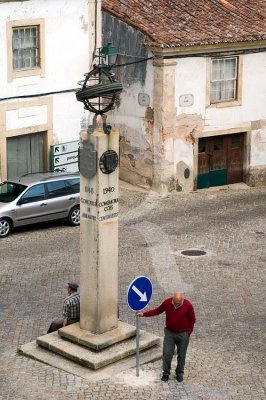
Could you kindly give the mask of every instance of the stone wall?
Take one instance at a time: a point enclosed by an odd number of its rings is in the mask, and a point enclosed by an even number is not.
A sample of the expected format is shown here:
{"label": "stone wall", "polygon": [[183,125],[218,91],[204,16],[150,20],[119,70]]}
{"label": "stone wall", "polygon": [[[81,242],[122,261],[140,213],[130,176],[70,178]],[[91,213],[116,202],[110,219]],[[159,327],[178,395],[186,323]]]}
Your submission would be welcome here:
{"label": "stone wall", "polygon": [[257,187],[266,186],[266,166],[264,167],[251,167],[247,173],[246,178],[246,183],[250,186]]}
{"label": "stone wall", "polygon": [[[162,57],[157,55],[151,60],[114,69],[117,77],[124,84],[119,106],[107,118],[120,135],[120,178],[132,183],[151,186],[155,190],[161,192],[170,192],[174,190],[192,191],[196,188],[198,165],[198,141],[200,137],[216,136],[244,132],[248,137],[244,157],[244,173],[247,184],[260,185],[265,181],[266,151],[266,136],[265,125],[262,119],[265,112],[263,93],[265,92],[265,82],[263,78],[266,56],[266,52],[251,53],[239,55],[239,78],[238,97],[236,103],[210,104],[210,72],[212,55],[178,57],[173,55]],[[103,43],[112,42],[119,50],[118,64],[123,64],[153,55],[144,49],[145,38],[143,34],[107,13],[103,13]],[[140,104],[139,97],[142,93],[148,97],[147,104]]]}
{"label": "stone wall", "polygon": [[[148,67],[147,62],[135,62],[148,58],[148,53],[143,44],[145,40],[145,36],[140,32],[120,21],[108,13],[103,12],[102,29],[103,44],[110,42],[118,48],[117,68],[112,68],[117,80],[123,82],[123,89],[118,107],[108,115],[108,122],[119,132],[120,138],[120,178],[133,184],[137,184],[145,186],[151,186],[152,182],[152,174],[153,154],[152,145],[153,139],[154,111],[152,105],[152,75]],[[146,94],[149,101],[146,105],[139,105],[139,95]],[[129,65],[120,66],[127,63]]]}

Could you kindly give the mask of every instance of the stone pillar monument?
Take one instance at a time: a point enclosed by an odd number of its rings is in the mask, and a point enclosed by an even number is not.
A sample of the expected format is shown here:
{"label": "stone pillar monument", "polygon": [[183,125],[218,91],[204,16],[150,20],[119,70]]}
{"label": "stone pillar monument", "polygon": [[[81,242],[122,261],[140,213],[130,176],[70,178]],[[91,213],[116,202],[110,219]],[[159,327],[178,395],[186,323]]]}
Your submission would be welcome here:
{"label": "stone pillar monument", "polygon": [[[77,100],[83,102],[86,109],[95,114],[92,125],[81,134],[79,154],[80,188],[80,245],[81,263],[80,286],[80,322],[68,325],[50,334],[42,336],[37,339],[38,345],[89,368],[93,370],[99,369],[134,355],[136,351],[135,335],[136,327],[118,320],[118,193],[119,171],[119,136],[117,132],[112,131],[110,126],[106,125],[106,112],[112,109],[117,99],[117,95],[122,89],[122,84],[116,81],[105,64],[100,64],[85,76],[85,80],[81,82],[82,87],[76,94]],[[152,348],[143,357],[143,362],[150,362],[161,357],[161,352],[159,346],[160,338],[142,331],[140,338],[140,351]],[[112,46],[108,43],[107,50],[112,50]]]}
{"label": "stone pillar monument", "polygon": [[80,211],[81,221],[80,225],[81,233],[81,270],[80,281],[81,309],[80,328],[95,334],[100,334],[116,328],[118,324],[117,312],[118,308],[118,173],[119,134],[113,131],[108,134],[104,133],[101,117],[98,117],[97,126],[91,135],[84,131],[81,138],[80,163]]}

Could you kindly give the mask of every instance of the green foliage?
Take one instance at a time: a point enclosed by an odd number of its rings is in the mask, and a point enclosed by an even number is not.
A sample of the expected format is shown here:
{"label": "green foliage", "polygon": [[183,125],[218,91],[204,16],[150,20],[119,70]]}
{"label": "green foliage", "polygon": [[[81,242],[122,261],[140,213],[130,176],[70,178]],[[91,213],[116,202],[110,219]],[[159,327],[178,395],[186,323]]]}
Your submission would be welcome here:
{"label": "green foliage", "polygon": [[23,351],[19,348],[17,348],[16,353],[18,356],[22,356],[23,355]]}

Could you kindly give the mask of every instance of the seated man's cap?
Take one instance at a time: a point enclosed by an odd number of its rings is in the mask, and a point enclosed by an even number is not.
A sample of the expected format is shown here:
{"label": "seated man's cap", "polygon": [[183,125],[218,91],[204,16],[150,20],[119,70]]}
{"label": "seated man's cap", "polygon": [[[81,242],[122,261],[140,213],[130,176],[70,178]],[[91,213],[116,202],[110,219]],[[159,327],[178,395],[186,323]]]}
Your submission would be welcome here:
{"label": "seated man's cap", "polygon": [[68,285],[69,288],[73,290],[77,290],[79,286],[77,283],[73,282],[69,282]]}

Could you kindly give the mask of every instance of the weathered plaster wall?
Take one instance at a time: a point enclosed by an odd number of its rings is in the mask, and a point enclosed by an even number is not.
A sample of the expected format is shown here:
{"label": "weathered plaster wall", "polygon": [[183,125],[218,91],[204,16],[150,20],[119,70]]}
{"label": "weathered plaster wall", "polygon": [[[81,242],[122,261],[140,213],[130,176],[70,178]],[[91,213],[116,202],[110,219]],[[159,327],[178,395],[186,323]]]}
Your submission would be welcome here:
{"label": "weathered plaster wall", "polygon": [[[121,177],[134,183],[151,184],[157,191],[186,190],[194,190],[197,174],[198,139],[202,137],[244,132],[248,132],[245,146],[245,174],[248,182],[259,181],[264,173],[266,163],[265,159],[264,134],[262,128],[254,128],[255,120],[261,125],[266,118],[265,113],[266,82],[264,78],[266,52],[240,55],[241,72],[239,104],[234,106],[208,105],[210,77],[210,57],[201,56],[165,59],[156,59],[145,63],[116,69],[117,76],[123,83],[123,91],[121,97],[121,103],[110,118],[121,136]],[[120,49],[119,63],[131,62],[135,57],[147,57],[143,45],[145,37],[140,33],[104,12],[103,21],[103,42],[112,42]],[[146,93],[150,95],[149,107],[138,106],[138,93]],[[184,96],[190,100],[184,101]]]}
{"label": "weathered plaster wall", "polygon": [[265,120],[253,121],[251,124],[252,133],[251,137],[251,141],[250,166],[247,172],[247,183],[252,186],[266,185],[266,118]]}
{"label": "weathered plaster wall", "polygon": [[171,60],[155,59],[153,64],[154,68],[154,79],[153,83],[154,87],[154,120],[153,143],[153,152],[154,156],[153,171],[153,188],[163,194],[176,189],[176,183],[174,171],[174,156],[173,149],[174,143],[175,121],[176,111],[175,104],[173,100],[175,97],[175,87],[174,83],[175,75],[176,62]]}
{"label": "weathered plaster wall", "polygon": [[[197,168],[197,158],[193,157],[196,151],[194,144],[198,137],[226,134],[246,131],[250,132],[250,142],[246,148],[250,153],[247,157],[248,161],[246,169],[247,182],[251,184],[261,183],[265,179],[266,165],[266,154],[265,125],[266,113],[265,109],[266,89],[265,71],[266,65],[266,52],[260,53],[247,54],[242,56],[242,94],[240,104],[232,107],[206,106],[208,84],[207,67],[208,59],[201,57],[177,59],[176,72],[176,94],[175,101],[177,112],[174,139],[174,162],[176,170],[176,177],[183,190],[192,190]],[[185,94],[193,95],[193,104],[182,108],[179,97]],[[186,167],[193,171],[194,179],[191,174],[188,179],[184,179],[183,173]]]}
{"label": "weathered plaster wall", "polygon": [[[120,135],[120,177],[128,182],[145,185],[151,185],[152,181],[152,165],[153,161],[152,140],[153,123],[154,119],[152,91],[153,87],[153,78],[152,61],[147,61],[122,67],[118,67],[113,69],[117,79],[123,83],[123,91],[120,98],[120,104],[114,111],[109,114],[108,121]],[[144,35],[108,14],[104,12],[102,24],[103,30],[103,45],[111,41],[118,49],[118,57],[117,64],[119,65],[141,60],[149,56],[143,45],[145,39]],[[138,95],[145,92],[149,97],[149,104],[145,106],[139,104]]]}

